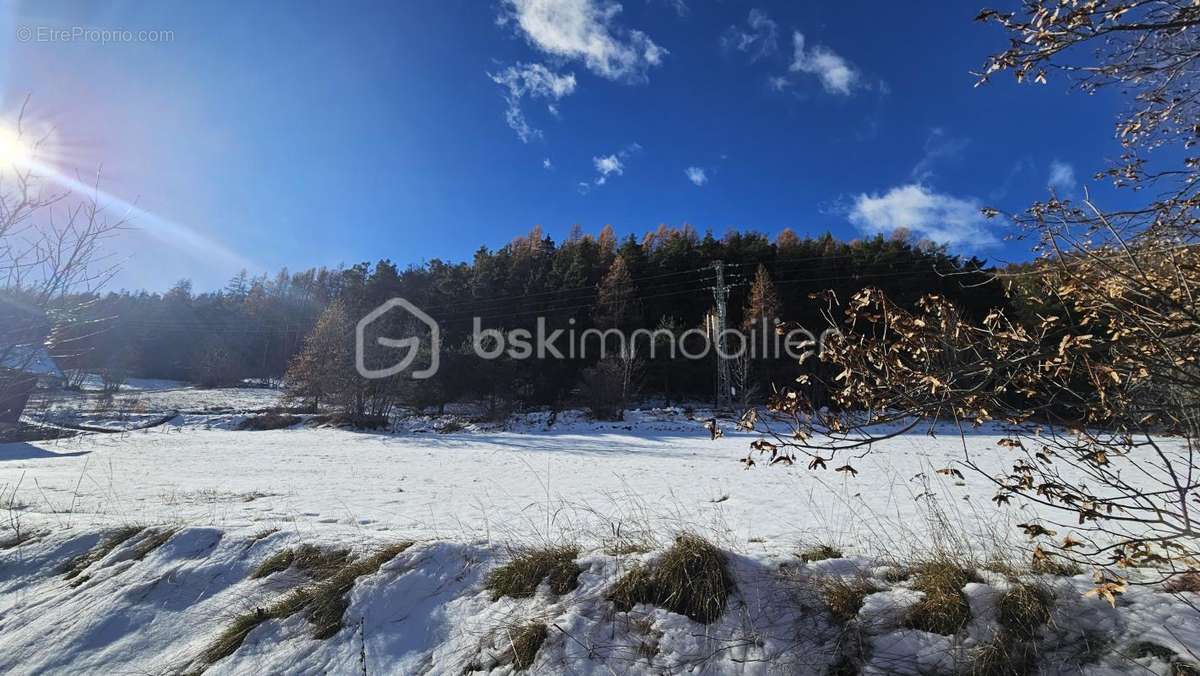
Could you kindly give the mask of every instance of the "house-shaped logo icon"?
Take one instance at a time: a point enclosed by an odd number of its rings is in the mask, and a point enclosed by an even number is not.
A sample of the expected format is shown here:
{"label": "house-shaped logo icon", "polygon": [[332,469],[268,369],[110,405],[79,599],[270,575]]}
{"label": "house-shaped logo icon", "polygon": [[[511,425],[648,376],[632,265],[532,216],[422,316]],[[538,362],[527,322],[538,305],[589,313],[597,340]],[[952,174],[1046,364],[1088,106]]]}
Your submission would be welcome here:
{"label": "house-shaped logo icon", "polygon": [[422,310],[404,298],[397,297],[388,300],[360,319],[356,326],[355,337],[355,363],[358,373],[363,377],[369,379],[387,378],[403,372],[408,369],[420,352],[421,336],[398,339],[390,337],[379,336],[374,339],[376,344],[385,347],[406,349],[407,353],[397,362],[387,367],[375,369],[366,366],[366,333],[369,327],[380,318],[397,308],[401,308],[430,329],[430,363],[427,368],[413,371],[410,377],[415,380],[427,379],[435,375],[439,368],[440,334],[437,322]]}

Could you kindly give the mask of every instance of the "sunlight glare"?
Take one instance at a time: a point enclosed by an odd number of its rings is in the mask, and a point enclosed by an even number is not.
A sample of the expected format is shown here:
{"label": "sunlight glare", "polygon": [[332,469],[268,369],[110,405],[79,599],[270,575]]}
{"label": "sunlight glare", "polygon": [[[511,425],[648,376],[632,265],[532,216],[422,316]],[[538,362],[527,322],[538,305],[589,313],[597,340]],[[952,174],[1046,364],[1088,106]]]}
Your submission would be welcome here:
{"label": "sunlight glare", "polygon": [[5,126],[0,125],[0,167],[28,168],[34,161],[34,149],[15,131]]}

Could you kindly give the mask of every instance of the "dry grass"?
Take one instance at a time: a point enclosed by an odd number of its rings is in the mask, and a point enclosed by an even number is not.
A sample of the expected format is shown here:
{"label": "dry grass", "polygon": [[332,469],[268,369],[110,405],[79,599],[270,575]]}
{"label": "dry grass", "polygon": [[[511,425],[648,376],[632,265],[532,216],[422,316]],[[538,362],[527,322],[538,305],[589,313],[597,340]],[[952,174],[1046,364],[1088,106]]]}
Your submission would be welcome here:
{"label": "dry grass", "polygon": [[963,673],[969,676],[1024,676],[1034,672],[1037,662],[1037,655],[1034,646],[1026,641],[1014,641],[1002,632],[997,634],[989,641],[971,650],[969,654],[969,662]]}
{"label": "dry grass", "polygon": [[1190,592],[1200,592],[1200,571],[1189,571],[1180,574],[1174,575],[1164,583],[1163,588],[1165,591],[1173,593]]}
{"label": "dry grass", "polygon": [[531,597],[543,580],[548,580],[551,591],[560,595],[574,590],[578,584],[578,576],[582,570],[575,560],[579,553],[577,547],[557,547],[533,548],[518,551],[508,563],[491,571],[485,582],[485,588],[491,591],[493,601],[505,596],[516,598]]}
{"label": "dry grass", "polygon": [[1161,645],[1147,641],[1142,641],[1132,645],[1128,652],[1128,656],[1137,659],[1152,657],[1167,663],[1170,667],[1167,673],[1173,676],[1200,676],[1200,666],[1195,663],[1181,659],[1175,651]]}
{"label": "dry grass", "polygon": [[525,671],[532,666],[541,647],[548,635],[548,626],[542,622],[532,622],[521,626],[510,628],[507,632],[509,647],[507,654],[515,671]]}
{"label": "dry grass", "polygon": [[295,554],[293,548],[287,548],[277,552],[266,559],[252,572],[251,579],[260,579],[277,572],[281,572],[290,568],[294,560]]}
{"label": "dry grass", "polygon": [[279,529],[275,528],[266,528],[256,532],[249,537],[249,544],[253,544],[278,532]]}
{"label": "dry grass", "polygon": [[824,560],[842,558],[843,554],[842,550],[826,544],[822,544],[809,547],[797,553],[797,555],[804,563],[810,563]]}
{"label": "dry grass", "polygon": [[294,566],[311,579],[316,580],[325,579],[345,567],[349,558],[349,551],[345,549],[327,549],[308,544],[303,544],[296,547],[282,550],[269,557],[260,564],[251,575],[251,579],[259,579],[288,569]]}
{"label": "dry grass", "polygon": [[1036,583],[1018,582],[1000,596],[996,602],[998,621],[1009,637],[1025,640],[1033,639],[1040,628],[1049,621],[1054,602],[1054,595],[1046,586]]}
{"label": "dry grass", "polygon": [[882,589],[867,578],[862,576],[846,578],[834,576],[819,579],[816,584],[818,590],[835,620],[841,623],[847,622],[855,618],[862,607],[865,597]]}
{"label": "dry grass", "polygon": [[663,632],[654,628],[654,621],[648,617],[638,617],[626,616],[626,623],[630,632],[637,635],[638,643],[635,651],[640,657],[651,660],[659,654],[659,643],[663,636]]}
{"label": "dry grass", "polygon": [[1065,577],[1071,577],[1082,574],[1084,572],[1083,568],[1074,562],[1051,555],[1049,555],[1034,561],[1029,567],[1034,573]]}
{"label": "dry grass", "polygon": [[727,598],[734,586],[724,553],[706,540],[692,534],[684,534],[654,563],[633,569],[618,581],[607,595],[620,610],[627,611],[640,602],[655,605],[705,624],[715,621],[723,612]]}
{"label": "dry grass", "polygon": [[391,560],[411,546],[411,541],[390,546],[374,554],[358,560],[342,568],[320,583],[312,587],[307,604],[309,621],[314,625],[314,638],[323,639],[333,636],[342,628],[342,619],[348,604],[347,595],[359,577],[375,573],[384,564]]}
{"label": "dry grass", "polygon": [[910,609],[905,624],[910,628],[946,635],[954,635],[970,621],[970,607],[962,591],[966,584],[979,581],[973,570],[947,557],[939,557],[913,566],[912,588],[925,594],[924,598]]}
{"label": "dry grass", "polygon": [[155,550],[164,544],[179,531],[171,527],[162,529],[155,529],[151,531],[140,540],[136,545],[133,559],[140,561],[147,555]]}
{"label": "dry grass", "polygon": [[78,586],[84,583],[90,577],[82,574],[91,565],[105,557],[119,546],[142,532],[142,527],[125,527],[110,533],[83,555],[73,558],[66,566],[64,572],[64,578],[72,581],[72,586]]}
{"label": "dry grass", "polygon": [[256,608],[254,612],[244,614],[237,617],[233,622],[203,653],[202,657],[204,664],[212,664],[234,653],[242,644],[249,633],[260,624],[274,617],[286,617],[281,615],[277,616],[262,608]]}
{"label": "dry grass", "polygon": [[302,422],[300,417],[283,413],[270,412],[260,415],[246,418],[237,425],[237,429],[243,431],[260,431],[286,429]]}
{"label": "dry grass", "polygon": [[637,554],[643,554],[653,550],[651,544],[643,540],[639,540],[626,537],[619,537],[607,541],[603,547],[603,551],[610,556],[627,556]]}
{"label": "dry grass", "polygon": [[[294,590],[267,608],[257,608],[252,612],[238,616],[233,622],[202,655],[203,663],[210,665],[236,651],[255,627],[269,620],[287,618],[301,611],[307,611],[307,618],[313,626],[313,638],[326,639],[336,634],[342,627],[342,620],[348,604],[347,596],[358,578],[375,573],[383,565],[407,549],[412,543],[406,542],[389,546],[376,553],[351,562],[345,550],[324,550],[304,544],[293,553],[291,563],[315,573],[317,582]],[[307,550],[301,551],[310,546],[317,554]]]}

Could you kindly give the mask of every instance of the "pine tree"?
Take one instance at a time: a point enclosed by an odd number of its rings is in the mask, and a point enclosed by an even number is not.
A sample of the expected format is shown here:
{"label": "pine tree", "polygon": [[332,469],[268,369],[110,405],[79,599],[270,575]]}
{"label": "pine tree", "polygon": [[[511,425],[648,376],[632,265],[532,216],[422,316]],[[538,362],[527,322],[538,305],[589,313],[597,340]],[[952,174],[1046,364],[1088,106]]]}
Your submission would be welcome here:
{"label": "pine tree", "polygon": [[604,329],[625,329],[638,320],[634,283],[626,262],[623,256],[618,256],[599,285],[597,302],[593,316],[595,326]]}
{"label": "pine tree", "polygon": [[606,224],[599,233],[598,242],[602,256],[606,257],[610,257],[614,255],[617,247],[617,238],[612,224]]}
{"label": "pine tree", "polygon": [[791,228],[786,228],[777,235],[775,242],[777,253],[784,256],[789,255],[800,247],[801,242],[795,233]]}
{"label": "pine tree", "polygon": [[615,355],[606,345],[607,355],[593,367],[584,371],[582,393],[594,415],[601,419],[622,419],[624,409],[639,387],[644,361],[639,355],[637,346],[629,342],[632,329],[640,325],[640,312],[635,295],[635,286],[624,257],[618,256],[601,282],[593,318],[596,327],[602,329],[617,329],[624,332]]}
{"label": "pine tree", "polygon": [[760,264],[757,269],[754,280],[744,312],[743,323],[743,328],[751,329],[761,325],[764,320],[770,325],[779,318],[781,306],[777,291],[765,266]]}

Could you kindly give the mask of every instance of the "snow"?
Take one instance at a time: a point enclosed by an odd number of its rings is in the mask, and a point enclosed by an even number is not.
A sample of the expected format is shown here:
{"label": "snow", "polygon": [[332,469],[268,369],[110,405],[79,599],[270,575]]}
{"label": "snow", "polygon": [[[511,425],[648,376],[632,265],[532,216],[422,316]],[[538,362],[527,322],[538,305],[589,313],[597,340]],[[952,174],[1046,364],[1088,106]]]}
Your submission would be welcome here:
{"label": "snow", "polygon": [[[753,435],[731,433],[714,442],[697,422],[671,420],[608,424],[565,421],[547,431],[539,420],[523,429],[437,433],[390,434],[307,428],[252,432],[231,432],[235,419],[220,415],[184,417],[162,427],[120,435],[92,435],[53,442],[0,446],[0,482],[13,482],[25,472],[29,481],[20,496],[34,505],[27,514],[31,519],[67,500],[74,505],[70,519],[78,525],[106,525],[122,520],[149,523],[179,522],[224,527],[279,527],[386,532],[398,537],[461,538],[607,533],[611,523],[666,533],[688,527],[728,534],[745,547],[787,553],[801,540],[843,540],[865,554],[902,547],[926,535],[925,512],[913,497],[926,489],[911,477],[922,473],[971,529],[976,503],[991,516],[998,514],[987,501],[993,490],[985,477],[969,476],[965,482],[948,481],[933,471],[954,461],[955,441],[900,439],[889,451],[858,460],[858,477],[781,467],[745,469],[738,463]],[[993,447],[998,436],[978,440]]]}
{"label": "snow", "polygon": [[57,365],[43,346],[20,346],[12,346],[0,359],[0,368],[13,369],[32,375],[55,377],[61,378],[62,374]]}
{"label": "snow", "polygon": [[[400,420],[394,433],[367,433],[305,426],[273,431],[234,431],[246,411],[270,407],[276,391],[199,390],[169,384],[140,392],[140,416],[186,410],[168,423],[147,430],[0,446],[0,501],[13,506],[4,517],[35,539],[0,552],[0,673],[160,673],[199,668],[198,656],[236,616],[270,604],[297,581],[281,573],[256,581],[248,575],[270,554],[300,543],[347,546],[360,553],[408,539],[416,544],[353,587],[341,632],[317,642],[300,615],[259,624],[234,654],[210,666],[206,673],[364,673],[458,673],[471,665],[511,671],[503,658],[508,627],[536,619],[551,627],[532,674],[660,673],[821,673],[835,660],[845,630],[831,621],[810,581],[819,576],[871,576],[882,591],[867,596],[858,619],[870,648],[865,673],[952,672],[994,629],[994,604],[1008,582],[991,574],[964,589],[975,619],[960,638],[902,628],[904,611],[922,597],[903,583],[883,583],[876,559],[891,561],[947,539],[947,518],[958,542],[1009,535],[1032,514],[1030,506],[993,507],[990,481],[968,472],[963,480],[935,473],[961,456],[959,438],[904,435],[854,463],[858,476],[788,467],[741,468],[753,435],[732,431],[716,440],[678,408],[631,412],[624,423],[593,423],[577,412],[523,415],[501,423],[467,423],[461,431],[441,433],[455,417],[417,416]],[[1047,579],[1056,593],[1055,619],[1044,629],[1046,651],[1080,663],[1080,645],[1106,646],[1081,669],[1087,673],[1119,673],[1131,665],[1115,655],[1137,641],[1152,641],[1184,658],[1200,652],[1200,616],[1181,599],[1152,587],[1131,587],[1115,608],[1084,593],[1092,582],[1085,576]],[[653,561],[681,530],[709,537],[726,551],[738,589],[724,615],[709,627],[649,605],[618,613],[605,598],[606,589],[635,563]],[[516,546],[566,542],[581,546],[579,588],[559,598],[544,585],[533,598],[492,600],[482,580]],[[79,588],[63,580],[62,565],[96,545],[103,529],[131,525],[178,529],[162,546],[136,559],[145,531],[91,565]],[[984,429],[967,437],[974,454],[1004,465],[1003,431]],[[801,565],[794,554],[803,545],[824,542],[839,546],[846,557]],[[104,422],[88,396],[56,407]],[[645,553],[614,555],[604,546],[616,540],[648,542]],[[1144,656],[1136,664],[1165,674],[1166,661]]]}

